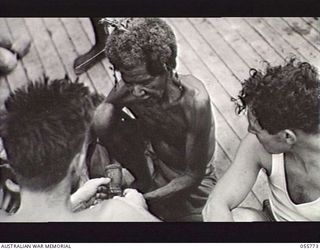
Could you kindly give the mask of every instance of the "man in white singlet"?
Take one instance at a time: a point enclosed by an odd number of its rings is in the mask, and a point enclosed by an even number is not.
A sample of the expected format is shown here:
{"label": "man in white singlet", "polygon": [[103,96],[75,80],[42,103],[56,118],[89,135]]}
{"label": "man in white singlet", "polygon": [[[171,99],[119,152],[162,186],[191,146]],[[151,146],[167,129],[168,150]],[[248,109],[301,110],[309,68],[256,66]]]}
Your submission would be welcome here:
{"label": "man in white singlet", "polygon": [[[244,81],[236,103],[239,113],[246,110],[249,124],[248,134],[241,143],[234,161],[232,165],[220,180],[211,194],[203,211],[204,221],[261,221],[265,220],[286,221],[320,221],[320,135],[319,131],[320,107],[320,84],[319,75],[316,68],[306,62],[299,62],[292,59],[284,65],[272,67],[269,64],[265,72],[252,70],[250,78]],[[237,207],[244,200],[252,188],[261,169],[267,172],[270,192],[269,191],[270,210],[269,217],[261,211]]]}

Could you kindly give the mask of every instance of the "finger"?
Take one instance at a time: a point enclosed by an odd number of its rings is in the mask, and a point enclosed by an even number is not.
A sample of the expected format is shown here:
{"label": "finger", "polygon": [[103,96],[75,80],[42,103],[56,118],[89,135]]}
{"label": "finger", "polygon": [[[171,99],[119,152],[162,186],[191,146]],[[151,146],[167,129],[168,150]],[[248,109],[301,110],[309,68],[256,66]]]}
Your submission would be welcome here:
{"label": "finger", "polygon": [[14,202],[12,198],[11,198],[8,205],[5,210],[7,213],[10,213],[11,208],[12,209]]}
{"label": "finger", "polygon": [[7,179],[5,182],[5,184],[8,189],[9,190],[13,192],[14,193],[18,193],[20,192],[20,188],[18,184],[14,183],[11,179]]}
{"label": "finger", "polygon": [[102,178],[98,178],[90,180],[93,184],[94,182],[94,185],[98,186],[105,185],[110,184],[108,183],[112,180],[110,178],[100,177]]}
{"label": "finger", "polygon": [[4,196],[4,192],[3,188],[0,188],[0,209],[2,209]]}
{"label": "finger", "polygon": [[98,193],[106,193],[108,191],[108,187],[104,186],[99,186],[97,190]]}
{"label": "finger", "polygon": [[14,202],[9,212],[10,213],[14,213],[18,210],[19,206],[19,202]]}
{"label": "finger", "polygon": [[96,194],[96,199],[107,199],[108,195],[103,193],[100,193]]}
{"label": "finger", "polygon": [[7,210],[11,199],[11,195],[8,191],[8,193],[6,193],[3,200],[3,204],[2,208],[3,210]]}
{"label": "finger", "polygon": [[124,196],[136,193],[138,193],[138,191],[136,189],[128,188],[124,190],[123,193]]}
{"label": "finger", "polygon": [[111,199],[115,199],[124,201],[126,199],[123,197],[119,196],[115,196]]}

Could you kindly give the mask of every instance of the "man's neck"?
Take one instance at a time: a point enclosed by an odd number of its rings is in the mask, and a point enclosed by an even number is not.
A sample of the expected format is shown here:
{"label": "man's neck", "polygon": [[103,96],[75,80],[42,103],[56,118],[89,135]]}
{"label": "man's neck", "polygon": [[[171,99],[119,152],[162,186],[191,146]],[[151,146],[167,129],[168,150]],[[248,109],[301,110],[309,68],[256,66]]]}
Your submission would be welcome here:
{"label": "man's neck", "polygon": [[171,76],[168,76],[166,85],[166,89],[164,94],[163,103],[166,104],[174,103],[175,102],[181,97],[183,89],[183,88],[177,85],[180,84],[176,81],[180,81]]}
{"label": "man's neck", "polygon": [[35,192],[28,190],[22,188],[21,193],[21,204],[19,209],[14,216],[19,220],[26,221],[58,221],[62,220],[65,221],[71,218],[72,214],[70,199],[70,189],[65,187],[67,186],[61,182],[57,187],[47,192]]}
{"label": "man's neck", "polygon": [[292,149],[292,152],[294,156],[298,159],[302,161],[306,171],[308,171],[314,169],[320,170],[320,157],[319,159],[320,151],[320,134],[310,135],[306,134],[302,132],[298,134],[298,143],[296,143]]}

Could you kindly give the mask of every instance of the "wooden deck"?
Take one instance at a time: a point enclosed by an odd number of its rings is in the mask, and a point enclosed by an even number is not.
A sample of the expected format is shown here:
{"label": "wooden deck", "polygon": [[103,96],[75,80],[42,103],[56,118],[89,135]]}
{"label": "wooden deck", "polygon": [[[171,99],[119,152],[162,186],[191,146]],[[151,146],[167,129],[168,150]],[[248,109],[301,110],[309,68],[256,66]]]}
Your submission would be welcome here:
{"label": "wooden deck", "polygon": [[[282,63],[285,58],[295,55],[302,60],[306,60],[320,68],[320,21],[313,18],[171,18],[166,19],[175,31],[178,43],[178,72],[182,74],[192,74],[204,82],[212,99],[217,127],[217,138],[216,165],[219,177],[228,168],[235,154],[241,139],[246,135],[247,123],[245,116],[237,116],[234,111],[234,105],[230,100],[232,96],[236,96],[241,86],[240,81],[248,77],[249,68],[264,68],[264,60],[274,64]],[[5,77],[0,78],[0,108],[10,92],[26,84],[30,80],[35,80],[45,74],[53,78],[59,78],[67,74],[74,80],[75,76],[72,66],[75,58],[88,50],[94,42],[94,37],[89,20],[85,18],[1,18],[0,22],[0,32],[9,34],[14,39],[21,35],[30,37],[33,42],[30,52],[21,60],[15,70]],[[112,86],[112,75],[107,58],[79,77],[91,90],[107,94]],[[262,200],[267,196],[267,191],[263,186],[266,177],[261,174],[259,179],[243,205],[260,208]]]}

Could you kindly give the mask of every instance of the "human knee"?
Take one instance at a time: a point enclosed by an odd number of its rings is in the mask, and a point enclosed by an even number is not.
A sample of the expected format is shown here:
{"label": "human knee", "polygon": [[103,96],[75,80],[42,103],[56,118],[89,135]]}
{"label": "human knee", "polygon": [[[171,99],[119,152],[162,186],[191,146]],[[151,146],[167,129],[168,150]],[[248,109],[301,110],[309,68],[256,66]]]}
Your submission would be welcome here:
{"label": "human knee", "polygon": [[232,212],[233,220],[237,222],[246,222],[261,221],[265,221],[265,219],[261,213],[261,212],[255,209],[251,208],[248,208],[240,207],[232,210]]}

